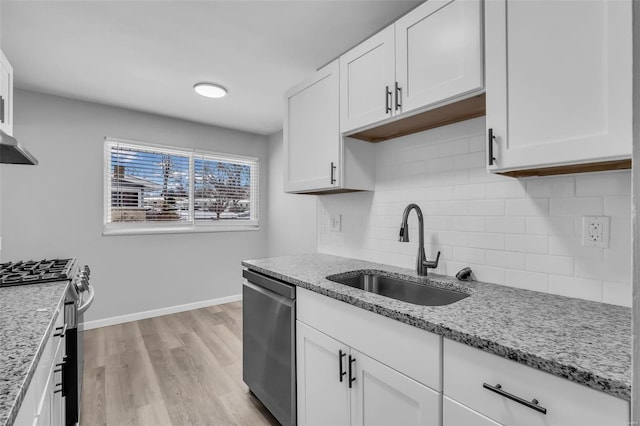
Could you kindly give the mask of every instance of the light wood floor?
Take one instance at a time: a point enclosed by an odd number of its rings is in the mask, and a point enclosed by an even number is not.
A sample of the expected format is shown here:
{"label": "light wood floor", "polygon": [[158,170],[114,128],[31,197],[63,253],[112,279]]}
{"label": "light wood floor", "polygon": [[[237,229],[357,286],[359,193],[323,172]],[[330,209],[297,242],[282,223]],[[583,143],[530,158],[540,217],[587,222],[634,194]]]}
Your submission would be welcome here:
{"label": "light wood floor", "polygon": [[241,301],[222,305],[91,330],[85,332],[85,362],[80,426],[109,425],[148,425],[152,426],[171,425],[278,425],[278,423],[242,382],[242,308]]}

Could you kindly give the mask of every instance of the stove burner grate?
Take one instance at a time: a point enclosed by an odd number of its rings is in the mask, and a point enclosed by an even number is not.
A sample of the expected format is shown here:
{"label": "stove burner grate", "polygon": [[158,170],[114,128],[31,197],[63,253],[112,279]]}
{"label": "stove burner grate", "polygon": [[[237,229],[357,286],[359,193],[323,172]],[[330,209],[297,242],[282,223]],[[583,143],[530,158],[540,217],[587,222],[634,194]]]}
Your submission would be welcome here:
{"label": "stove burner grate", "polygon": [[0,263],[0,286],[7,286],[25,284],[43,283],[48,282],[61,281],[72,278],[72,269],[76,259],[44,259],[46,260],[36,261],[31,260],[27,261],[12,262]]}

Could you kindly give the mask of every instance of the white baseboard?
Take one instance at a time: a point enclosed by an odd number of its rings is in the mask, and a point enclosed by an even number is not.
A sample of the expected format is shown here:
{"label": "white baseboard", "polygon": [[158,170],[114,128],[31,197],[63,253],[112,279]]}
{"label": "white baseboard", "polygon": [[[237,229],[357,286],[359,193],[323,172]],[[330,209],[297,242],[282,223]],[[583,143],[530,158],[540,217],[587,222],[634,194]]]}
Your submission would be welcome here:
{"label": "white baseboard", "polygon": [[134,321],[186,311],[211,306],[223,304],[232,302],[242,300],[242,294],[190,303],[151,310],[135,313],[91,321],[84,322],[79,325],[79,330],[86,330],[114,325]]}

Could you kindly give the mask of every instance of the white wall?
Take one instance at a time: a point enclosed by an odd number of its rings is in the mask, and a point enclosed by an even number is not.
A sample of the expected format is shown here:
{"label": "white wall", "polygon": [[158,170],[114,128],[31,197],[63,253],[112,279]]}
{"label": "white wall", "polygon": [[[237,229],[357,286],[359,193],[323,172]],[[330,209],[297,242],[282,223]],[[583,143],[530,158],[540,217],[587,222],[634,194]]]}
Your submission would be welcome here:
{"label": "white wall", "polygon": [[267,251],[270,256],[316,252],[316,236],[317,196],[312,195],[288,194],[284,192],[283,167],[283,133],[279,132],[269,137],[268,144],[268,214],[269,218]]}
{"label": "white wall", "polygon": [[[1,165],[1,177],[3,260],[33,259],[76,256],[81,264],[89,264],[93,272],[91,280],[96,289],[96,299],[85,320],[95,320],[160,308],[241,294],[241,259],[266,256],[267,186],[266,160],[267,148],[266,137],[122,109],[19,90],[15,90],[15,135],[40,162],[38,166]],[[103,140],[105,136],[254,156],[260,159],[260,197],[261,229],[257,231],[102,237],[103,215]]]}
{"label": "white wall", "polygon": [[[319,197],[318,251],[411,268],[415,265],[418,238],[416,214],[412,212],[409,220],[411,243],[396,242],[404,208],[410,202],[418,203],[425,215],[425,239],[428,258],[433,259],[439,249],[442,253],[439,273],[453,275],[464,266],[471,266],[478,280],[627,306],[631,306],[631,229],[630,216],[631,172],[627,171],[521,179],[492,175],[485,171],[484,117],[376,144],[376,192],[343,194]],[[582,215],[611,215],[611,240],[609,249],[581,247]],[[343,232],[329,232],[329,214],[342,214]]]}

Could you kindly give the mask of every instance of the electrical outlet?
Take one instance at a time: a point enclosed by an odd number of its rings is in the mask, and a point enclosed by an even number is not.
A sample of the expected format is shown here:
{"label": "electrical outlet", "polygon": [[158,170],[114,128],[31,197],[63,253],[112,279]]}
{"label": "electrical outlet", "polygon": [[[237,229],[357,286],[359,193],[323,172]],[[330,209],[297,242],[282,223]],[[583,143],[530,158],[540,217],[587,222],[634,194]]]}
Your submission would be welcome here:
{"label": "electrical outlet", "polygon": [[331,215],[330,218],[330,231],[335,232],[341,232],[341,216],[342,215],[339,214],[335,215]]}
{"label": "electrical outlet", "polygon": [[610,217],[606,216],[583,216],[583,232],[582,245],[585,247],[590,247],[609,248],[609,239]]}

